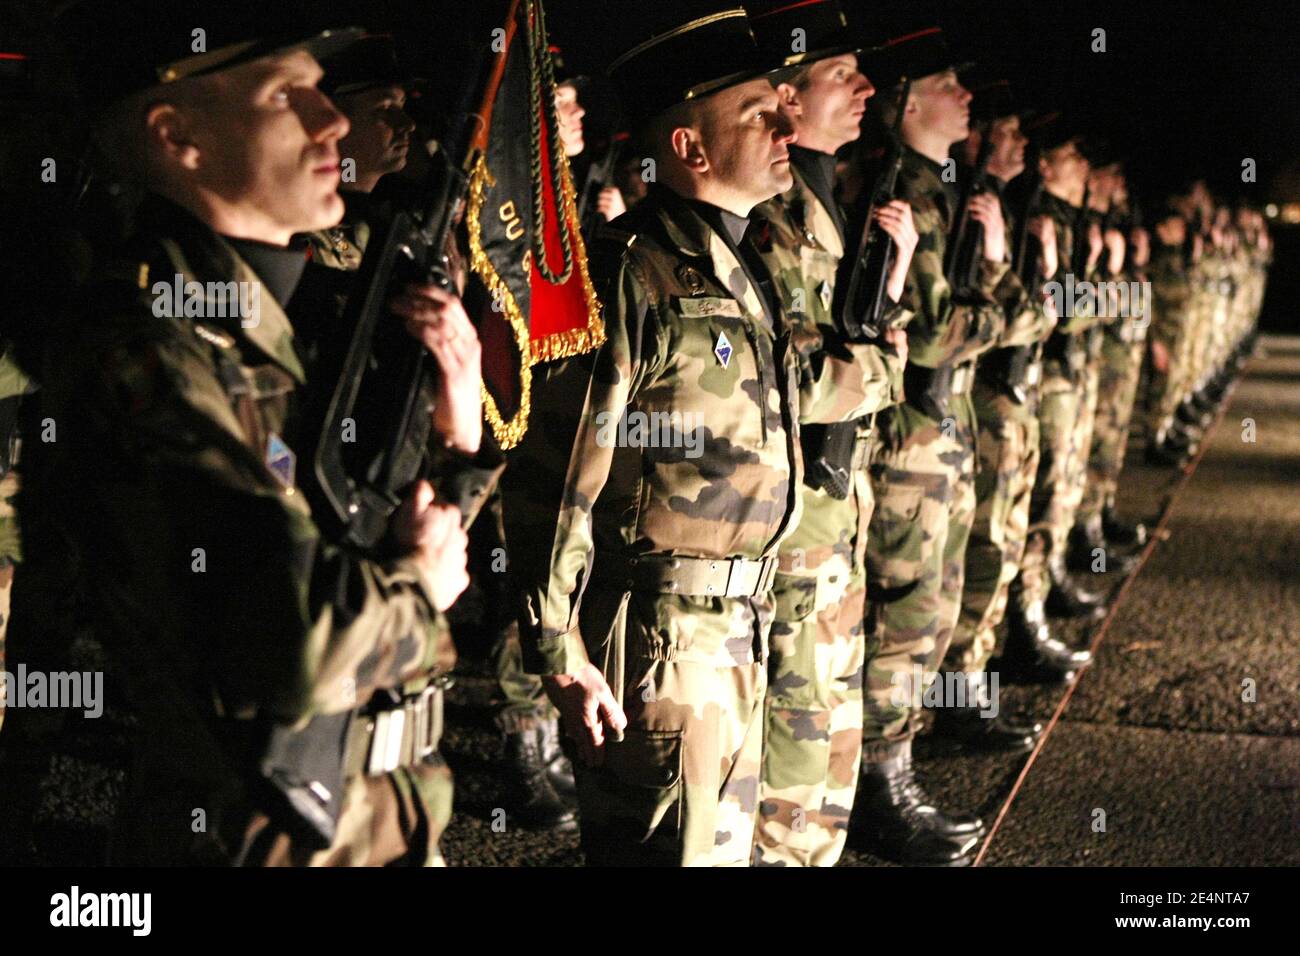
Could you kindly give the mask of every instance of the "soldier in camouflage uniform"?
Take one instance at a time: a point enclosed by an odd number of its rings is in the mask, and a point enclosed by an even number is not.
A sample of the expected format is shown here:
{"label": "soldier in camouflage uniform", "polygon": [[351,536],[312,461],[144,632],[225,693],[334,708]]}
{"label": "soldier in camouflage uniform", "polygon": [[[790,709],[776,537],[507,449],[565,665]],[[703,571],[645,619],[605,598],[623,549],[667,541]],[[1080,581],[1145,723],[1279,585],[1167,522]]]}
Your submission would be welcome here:
{"label": "soldier in camouflage uniform", "polygon": [[1089,163],[1079,148],[1079,137],[1059,118],[1039,129],[1039,170],[1044,187],[1035,212],[1052,218],[1057,248],[1058,273],[1045,289],[1062,295],[1057,325],[1045,346],[1038,416],[1040,428],[1040,459],[1031,499],[1029,529],[1019,577],[1012,586],[1009,619],[1014,648],[1028,648],[1027,660],[1046,676],[1068,679],[1092,658],[1087,651],[1073,650],[1051,635],[1046,616],[1049,594],[1057,603],[1054,610],[1088,613],[1099,606],[1099,598],[1072,587],[1065,573],[1065,547],[1081,488],[1077,474],[1084,469],[1087,449],[1081,447],[1083,424],[1091,424],[1087,407],[1087,330],[1097,323],[1093,309],[1066,300],[1067,276],[1076,269],[1076,244],[1087,241],[1089,264],[1102,252],[1099,231],[1090,238],[1077,232]]}
{"label": "soldier in camouflage uniform", "polygon": [[1123,170],[1117,165],[1099,171],[1109,175],[1108,224],[1103,237],[1108,249],[1103,281],[1127,284],[1128,292],[1111,304],[1115,313],[1104,325],[1099,377],[1099,396],[1092,437],[1085,492],[1077,514],[1073,547],[1073,564],[1081,570],[1091,568],[1100,553],[1105,555],[1105,570],[1128,572],[1136,558],[1126,551],[1146,542],[1146,528],[1141,524],[1126,526],[1117,519],[1115,501],[1140,379],[1150,317],[1143,312],[1150,247],[1144,230],[1133,230],[1132,256],[1124,256],[1129,240],[1123,229],[1131,228]]}
{"label": "soldier in camouflage uniform", "polygon": [[[868,614],[863,769],[853,827],[878,850],[910,864],[966,865],[983,825],[977,817],[942,814],[929,805],[912,776],[911,744],[920,718],[915,702],[946,653],[960,610],[966,546],[975,511],[975,416],[970,397],[975,358],[995,345],[1006,326],[1006,313],[993,296],[1006,275],[1004,224],[996,197],[974,197],[971,216],[982,230],[984,243],[975,286],[968,292],[951,289],[943,268],[948,234],[956,211],[957,195],[943,169],[951,145],[967,138],[970,95],[961,85],[937,28],[889,44],[896,56],[907,56],[906,74],[913,77],[902,120],[903,153],[897,196],[910,203],[919,240],[908,276],[906,304],[914,314],[906,327],[910,354],[905,375],[905,401],[879,414],[870,471],[876,503],[867,539]],[[889,104],[886,112],[898,108],[896,96]]]}
{"label": "soldier in camouflage uniform", "polygon": [[339,190],[345,204],[344,217],[337,226],[307,234],[313,262],[328,268],[351,271],[358,268],[370,235],[372,212],[370,198],[383,176],[399,173],[406,167],[415,122],[404,110],[410,78],[399,62],[392,38],[380,34],[366,37],[321,65],[326,72],[319,87],[350,121],[349,133],[339,143],[342,176]]}
{"label": "soldier in camouflage uniform", "polygon": [[[1012,268],[994,292],[1008,319],[995,349],[981,356],[971,395],[978,423],[978,464],[975,485],[976,509],[967,551],[961,611],[943,669],[965,675],[961,700],[947,700],[936,710],[934,732],[972,749],[1021,751],[1031,749],[1042,726],[1015,721],[999,708],[994,716],[980,716],[992,692],[985,670],[996,643],[995,633],[1005,614],[1009,588],[1019,570],[1027,533],[1030,499],[1039,459],[1037,407],[1041,344],[1057,323],[1053,303],[1037,292],[1057,270],[1055,237],[1051,219],[1042,215],[1025,227],[1041,238],[1038,245],[1047,253],[1028,263],[1032,291]],[[986,186],[1002,203],[1008,253],[1014,253],[1016,233],[1005,195],[1005,185],[1024,171],[1026,139],[1008,87],[1005,83],[978,88],[971,109],[981,124],[966,143],[969,177],[983,148],[987,153]]]}
{"label": "soldier in camouflage uniform", "polygon": [[1170,210],[1156,223],[1155,242],[1150,268],[1153,310],[1150,332],[1152,375],[1148,397],[1148,431],[1147,460],[1154,464],[1177,464],[1190,442],[1190,437],[1176,413],[1190,384],[1191,320],[1191,290],[1188,259],[1191,254],[1187,221],[1175,211]]}
{"label": "soldier in camouflage uniform", "polygon": [[588,864],[748,865],[759,798],[767,644],[775,607],[771,591],[779,543],[799,521],[799,420],[840,421],[857,418],[875,395],[876,383],[855,357],[866,347],[830,343],[812,378],[801,379],[799,354],[820,348],[786,327],[761,257],[744,236],[753,206],[791,188],[787,148],[793,134],[742,11],[721,11],[659,33],[614,61],[609,70],[656,169],[656,182],[638,207],[601,231],[591,247],[592,280],[603,303],[607,343],[591,355],[565,364],[533,398],[539,408],[580,395],[580,410],[567,426],[573,451],[550,481],[536,476],[534,496],[560,503],[559,513],[517,526],[511,498],[505,500],[508,543],[525,601],[520,626],[526,666],[543,677],[573,742],[583,845]]}
{"label": "soldier in camouflage uniform", "polygon": [[[53,541],[32,542],[43,563],[116,568],[110,587],[92,585],[87,614],[125,676],[137,719],[136,759],[111,842],[114,860],[151,863],[334,864],[437,864],[451,775],[436,752],[441,706],[436,680],[451,664],[450,638],[441,613],[465,586],[465,541],[456,507],[434,503],[427,483],[417,488],[393,521],[393,556],[382,563],[357,557],[322,538],[296,481],[297,399],[306,384],[295,336],[283,309],[301,273],[303,255],[287,246],[293,233],[328,227],[340,217],[336,145],[348,122],[315,87],[321,72],[315,58],[356,39],[355,30],[296,35],[262,4],[226,2],[203,57],[191,54],[191,24],[205,21],[203,4],[151,1],[74,9],[65,24],[105,155],[121,161],[117,173],[147,177],[148,192],[133,240],[120,257],[98,264],[65,331],[53,339],[41,367],[41,415],[59,423],[59,439],[34,448],[19,508],[58,528],[71,551],[55,553]],[[443,370],[441,432],[451,447],[470,453],[481,433],[477,339],[455,297],[414,287],[392,304]],[[294,807],[262,772],[268,735],[300,730],[316,719],[348,714],[347,748],[329,766],[339,789],[304,783],[316,810]],[[229,281],[248,295],[233,312],[211,297]],[[163,299],[173,281],[189,284],[199,309]],[[320,817],[338,809],[331,839]]]}
{"label": "soldier in camouflage uniform", "polygon": [[[851,459],[836,463],[849,473],[843,497],[810,480],[810,472],[825,453],[826,426],[808,425],[802,429],[805,466],[800,522],[780,547],[774,592],[776,607],[771,639],[760,815],[754,852],[754,865],[835,865],[843,850],[859,771],[861,748],[866,533],[873,502],[867,471],[871,418],[833,426],[855,434]],[[844,218],[833,194],[836,149],[860,136],[860,117],[874,88],[858,68],[856,52],[861,34],[849,28],[837,2],[793,6],[781,1],[748,5],[757,38],[777,62],[796,63],[795,72],[779,87],[799,140],[790,150],[795,186],[756,209],[765,226],[758,243],[790,321],[834,336],[837,326],[831,312],[836,274],[846,241]],[[901,329],[889,328],[880,344],[866,349],[876,399],[865,409],[872,413],[899,400],[906,339]],[[907,205],[897,200],[881,215],[897,214],[909,229],[894,265],[892,300],[900,300],[915,238]],[[791,37],[802,28],[807,52],[791,53]],[[885,320],[891,326],[907,319],[897,304]]]}
{"label": "soldier in camouflage uniform", "polygon": [[[5,671],[5,637],[9,622],[11,598],[16,566],[21,560],[22,554],[18,523],[13,503],[18,490],[17,455],[19,445],[18,426],[18,408],[23,396],[33,390],[33,384],[20,368],[14,357],[12,347],[0,354],[0,459],[0,672]],[[0,726],[4,719],[5,699],[0,694]]]}

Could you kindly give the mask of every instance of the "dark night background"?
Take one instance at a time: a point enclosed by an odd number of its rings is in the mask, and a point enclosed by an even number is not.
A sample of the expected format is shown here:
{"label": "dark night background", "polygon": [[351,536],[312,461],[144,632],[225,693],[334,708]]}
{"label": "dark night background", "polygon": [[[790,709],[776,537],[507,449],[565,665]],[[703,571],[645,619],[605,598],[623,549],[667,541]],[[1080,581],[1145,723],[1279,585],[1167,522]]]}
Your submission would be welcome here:
{"label": "dark night background", "polygon": [[[1300,203],[1300,8],[1285,0],[1182,2],[1163,0],[992,0],[988,2],[875,2],[842,0],[842,5],[885,32],[939,22],[961,55],[1004,72],[1019,96],[1036,105],[1087,117],[1090,127],[1120,147],[1139,196],[1148,204],[1193,176],[1203,176],[1218,197],[1243,198],[1258,205]],[[305,6],[321,22],[355,23],[395,32],[411,54],[416,71],[452,88],[465,74],[470,53],[481,41],[500,2],[484,0],[315,0]],[[663,27],[724,6],[714,0],[548,0],[546,6],[552,37],[575,67],[596,75],[616,55]],[[36,87],[58,92],[57,54],[48,50],[50,4],[44,0],[0,0],[0,50],[35,49],[56,64],[35,63]],[[1290,305],[1300,294],[1300,225],[1273,220],[1277,249],[1263,324],[1274,329],[1296,328]],[[4,145],[23,139],[24,124],[66,123],[67,106],[60,102],[52,119],[10,109],[0,89],[0,191],[14,176],[19,148]],[[589,142],[598,141],[607,116],[596,88],[588,105]],[[1256,160],[1256,183],[1241,182],[1242,159]],[[1106,30],[1106,53],[1091,52],[1093,29]]]}

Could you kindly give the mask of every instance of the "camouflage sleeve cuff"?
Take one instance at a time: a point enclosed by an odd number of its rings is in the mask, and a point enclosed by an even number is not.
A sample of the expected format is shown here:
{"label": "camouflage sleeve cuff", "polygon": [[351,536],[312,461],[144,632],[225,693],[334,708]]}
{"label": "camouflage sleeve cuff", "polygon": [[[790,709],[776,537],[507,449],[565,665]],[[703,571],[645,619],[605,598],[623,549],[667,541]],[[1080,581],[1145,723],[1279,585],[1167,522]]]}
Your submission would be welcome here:
{"label": "camouflage sleeve cuff", "polygon": [[386,586],[391,587],[396,584],[408,583],[414,587],[427,604],[430,616],[438,616],[433,591],[433,585],[418,562],[413,557],[400,557],[384,563],[382,567]]}
{"label": "camouflage sleeve cuff", "polygon": [[1008,268],[1002,278],[997,284],[993,293],[993,298],[1010,316],[1019,313],[1028,303],[1028,294],[1018,274],[1013,270]]}
{"label": "camouflage sleeve cuff", "polygon": [[534,640],[521,639],[524,668],[526,673],[545,676],[576,673],[589,662],[585,646],[577,627],[557,635],[542,636]]}
{"label": "camouflage sleeve cuff", "polygon": [[892,329],[905,327],[914,315],[913,310],[904,304],[907,300],[906,292],[902,300],[895,302],[887,300],[880,323],[882,327]]}
{"label": "camouflage sleeve cuff", "polygon": [[490,430],[485,428],[480,450],[473,456],[451,449],[437,448],[431,456],[432,462],[431,472],[434,476],[438,496],[443,502],[455,505],[461,512],[466,526],[472,523],[492,491],[505,467],[505,459]]}
{"label": "camouflage sleeve cuff", "polygon": [[891,348],[882,349],[888,373],[888,386],[889,402],[885,407],[902,403],[904,399],[904,390],[903,381],[906,362]]}
{"label": "camouflage sleeve cuff", "polygon": [[1003,261],[995,262],[982,258],[979,270],[979,290],[992,301],[996,301],[995,294],[998,287],[1010,269],[1009,263]]}

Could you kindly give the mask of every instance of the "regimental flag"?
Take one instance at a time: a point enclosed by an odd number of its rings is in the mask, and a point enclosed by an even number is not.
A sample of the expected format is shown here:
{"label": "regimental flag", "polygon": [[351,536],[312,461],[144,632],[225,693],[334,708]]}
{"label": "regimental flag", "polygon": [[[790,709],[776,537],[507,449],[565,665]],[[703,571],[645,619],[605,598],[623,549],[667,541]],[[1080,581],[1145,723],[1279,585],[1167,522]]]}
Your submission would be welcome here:
{"label": "regimental flag", "polygon": [[589,277],[570,168],[559,138],[554,105],[555,86],[541,0],[514,0],[504,32],[504,68],[488,120],[487,144],[472,172],[466,214],[470,267],[483,285],[468,297],[468,307],[478,319],[483,351],[485,413],[500,446],[509,449],[518,443],[527,429],[531,394],[531,367],[537,363],[588,352],[605,342],[599,304]]}

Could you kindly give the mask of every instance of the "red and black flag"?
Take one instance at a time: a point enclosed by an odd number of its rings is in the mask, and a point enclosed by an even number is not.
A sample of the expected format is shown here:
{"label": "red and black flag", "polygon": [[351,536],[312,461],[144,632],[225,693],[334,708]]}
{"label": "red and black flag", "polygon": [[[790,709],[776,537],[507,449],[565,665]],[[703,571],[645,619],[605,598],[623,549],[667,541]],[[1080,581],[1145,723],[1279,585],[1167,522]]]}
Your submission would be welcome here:
{"label": "red and black flag", "polygon": [[482,285],[477,296],[470,294],[471,314],[476,315],[483,347],[485,414],[501,447],[516,446],[528,427],[532,366],[539,362],[580,354],[598,347],[605,339],[599,304],[589,279],[570,168],[560,139],[555,106],[555,81],[541,0],[513,0],[505,27],[497,35],[500,81],[487,118],[486,143],[472,173],[465,217],[472,271]]}

